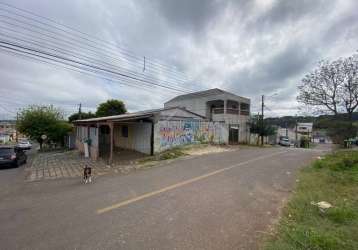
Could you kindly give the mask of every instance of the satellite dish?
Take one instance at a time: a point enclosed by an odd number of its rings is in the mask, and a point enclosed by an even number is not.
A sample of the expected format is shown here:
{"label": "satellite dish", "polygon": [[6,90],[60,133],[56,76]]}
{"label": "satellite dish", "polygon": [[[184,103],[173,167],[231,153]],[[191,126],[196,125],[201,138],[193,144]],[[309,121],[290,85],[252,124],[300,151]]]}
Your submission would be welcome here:
{"label": "satellite dish", "polygon": [[46,136],[45,134],[41,136],[42,141],[43,140],[46,140],[47,138],[47,134]]}

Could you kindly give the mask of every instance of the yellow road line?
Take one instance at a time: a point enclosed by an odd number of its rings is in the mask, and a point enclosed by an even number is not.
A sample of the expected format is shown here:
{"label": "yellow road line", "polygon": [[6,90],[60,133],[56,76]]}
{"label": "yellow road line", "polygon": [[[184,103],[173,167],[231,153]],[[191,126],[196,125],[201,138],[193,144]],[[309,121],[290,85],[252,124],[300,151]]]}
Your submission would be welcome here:
{"label": "yellow road line", "polygon": [[123,201],[104,208],[100,209],[97,210],[97,214],[102,214],[110,211],[130,204],[155,195],[174,189],[184,186],[189,184],[209,177],[240,166],[259,160],[271,157],[280,154],[287,152],[288,151],[282,151],[270,154],[269,154],[262,156],[243,162],[224,168],[215,171],[196,177],[192,178],[188,180],[177,183],[158,190],[141,195],[134,198]]}

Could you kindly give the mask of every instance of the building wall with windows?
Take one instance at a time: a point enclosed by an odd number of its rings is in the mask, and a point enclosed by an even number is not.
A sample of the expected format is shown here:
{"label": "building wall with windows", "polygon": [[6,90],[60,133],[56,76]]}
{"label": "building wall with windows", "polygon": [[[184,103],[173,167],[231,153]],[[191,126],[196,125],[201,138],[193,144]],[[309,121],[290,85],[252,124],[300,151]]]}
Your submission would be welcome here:
{"label": "building wall with windows", "polygon": [[205,117],[210,121],[217,122],[224,122],[228,124],[234,125],[239,127],[238,142],[248,142],[249,138],[250,101],[250,99],[235,95],[235,94],[218,89],[210,89],[210,90],[193,93],[185,95],[178,96],[168,101],[164,105],[165,108],[170,107],[181,107]]}

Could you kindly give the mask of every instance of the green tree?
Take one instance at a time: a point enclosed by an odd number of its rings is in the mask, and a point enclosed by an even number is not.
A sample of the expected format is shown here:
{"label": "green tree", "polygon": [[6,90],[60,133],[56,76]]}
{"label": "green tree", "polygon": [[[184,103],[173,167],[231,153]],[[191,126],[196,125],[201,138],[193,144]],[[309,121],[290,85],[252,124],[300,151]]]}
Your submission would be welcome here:
{"label": "green tree", "polygon": [[344,145],[344,140],[345,140],[356,137],[357,133],[357,128],[349,119],[347,120],[337,120],[331,121],[328,127],[327,131],[327,135],[332,139],[333,143]]}
{"label": "green tree", "polygon": [[110,116],[123,114],[127,112],[125,105],[122,101],[113,99],[109,100],[108,100],[105,102],[100,104],[97,109],[96,114],[97,117]]}
{"label": "green tree", "polygon": [[253,133],[265,136],[268,136],[276,134],[276,130],[275,127],[269,124],[265,121],[264,123],[263,130],[262,129],[262,125],[259,117],[258,116],[254,116],[251,118],[250,127],[250,132]]}
{"label": "green tree", "polygon": [[17,129],[22,133],[29,137],[33,140],[36,140],[40,145],[41,150],[43,143],[42,135],[46,135],[49,140],[58,142],[62,142],[64,136],[71,130],[71,126],[64,121],[62,113],[51,105],[49,106],[38,106],[34,105],[22,110],[19,114],[17,124]]}
{"label": "green tree", "polygon": [[[91,112],[85,113],[87,112],[82,112],[81,115],[81,119],[88,119],[96,117],[97,116],[93,113]],[[80,119],[79,114],[80,113],[76,113],[72,114],[72,115],[68,117],[68,121],[71,122],[76,121],[74,120],[78,120]]]}
{"label": "green tree", "polygon": [[64,140],[64,136],[68,134],[71,130],[72,131],[73,126],[69,123],[66,121],[65,121],[60,120],[51,125],[48,132],[48,138],[52,141],[56,142],[60,142],[63,147]]}

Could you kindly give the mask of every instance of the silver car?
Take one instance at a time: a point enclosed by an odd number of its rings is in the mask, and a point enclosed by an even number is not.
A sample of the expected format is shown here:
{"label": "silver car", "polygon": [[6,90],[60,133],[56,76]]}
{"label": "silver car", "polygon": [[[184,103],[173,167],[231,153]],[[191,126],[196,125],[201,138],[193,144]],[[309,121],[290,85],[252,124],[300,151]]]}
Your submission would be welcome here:
{"label": "silver car", "polygon": [[289,139],[287,138],[281,138],[279,142],[279,145],[284,146],[290,146],[290,144],[291,144]]}
{"label": "silver car", "polygon": [[32,146],[28,139],[19,139],[17,146],[19,148],[24,150],[28,150],[31,149]]}

